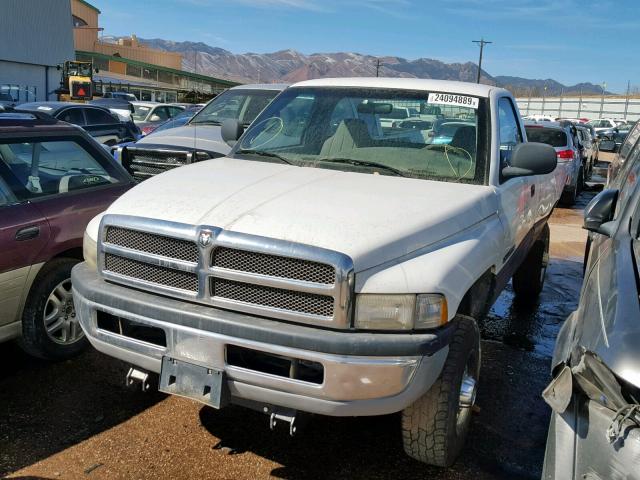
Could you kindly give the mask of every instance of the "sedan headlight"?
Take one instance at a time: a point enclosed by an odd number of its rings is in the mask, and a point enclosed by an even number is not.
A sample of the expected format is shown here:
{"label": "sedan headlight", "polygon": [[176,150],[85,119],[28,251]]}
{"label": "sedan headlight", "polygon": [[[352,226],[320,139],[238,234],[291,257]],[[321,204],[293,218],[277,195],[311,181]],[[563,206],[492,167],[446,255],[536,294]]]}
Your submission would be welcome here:
{"label": "sedan headlight", "polygon": [[89,234],[85,231],[83,238],[83,256],[85,261],[87,265],[91,270],[96,271],[97,269],[97,242],[91,238]]}
{"label": "sedan headlight", "polygon": [[442,325],[448,321],[448,312],[446,299],[443,295],[435,294],[404,295],[388,294],[359,294],[356,299],[355,327],[360,329],[377,330],[408,330],[434,328]]}

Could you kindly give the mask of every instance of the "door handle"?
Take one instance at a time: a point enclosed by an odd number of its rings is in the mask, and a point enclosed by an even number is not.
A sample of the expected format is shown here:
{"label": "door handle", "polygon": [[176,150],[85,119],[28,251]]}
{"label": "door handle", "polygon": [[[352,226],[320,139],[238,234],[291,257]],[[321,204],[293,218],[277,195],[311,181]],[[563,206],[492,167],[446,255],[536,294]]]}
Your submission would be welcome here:
{"label": "door handle", "polygon": [[532,184],[530,188],[531,196],[532,198],[535,194],[536,188],[535,189],[535,184]]}
{"label": "door handle", "polygon": [[23,241],[32,239],[38,237],[40,232],[40,226],[30,226],[32,227],[27,227],[20,229],[16,232],[15,239],[17,241]]}

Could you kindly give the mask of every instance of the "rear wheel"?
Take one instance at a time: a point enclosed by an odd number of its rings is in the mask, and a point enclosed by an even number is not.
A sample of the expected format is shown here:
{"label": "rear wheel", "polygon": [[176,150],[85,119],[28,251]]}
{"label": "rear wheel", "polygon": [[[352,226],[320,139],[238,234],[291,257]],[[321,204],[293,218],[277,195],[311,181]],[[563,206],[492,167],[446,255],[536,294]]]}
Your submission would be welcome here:
{"label": "rear wheel", "polygon": [[548,263],[549,254],[550,232],[549,227],[546,223],[538,239],[533,245],[524,261],[518,268],[513,276],[512,281],[514,291],[518,300],[528,303],[532,303],[536,301],[543,287]]}
{"label": "rear wheel", "polygon": [[37,357],[50,360],[60,360],[70,358],[80,353],[87,343],[75,312],[71,288],[71,269],[79,260],[68,258],[57,258],[46,264],[38,275],[28,296],[22,319],[22,332],[21,345],[26,352]]}
{"label": "rear wheel", "polygon": [[404,450],[410,457],[425,463],[442,467],[450,466],[458,456],[464,444],[470,426],[472,409],[475,400],[480,368],[480,338],[477,324],[472,318],[458,315],[455,319],[457,326],[450,345],[447,359],[440,376],[427,392],[402,412],[402,429]]}

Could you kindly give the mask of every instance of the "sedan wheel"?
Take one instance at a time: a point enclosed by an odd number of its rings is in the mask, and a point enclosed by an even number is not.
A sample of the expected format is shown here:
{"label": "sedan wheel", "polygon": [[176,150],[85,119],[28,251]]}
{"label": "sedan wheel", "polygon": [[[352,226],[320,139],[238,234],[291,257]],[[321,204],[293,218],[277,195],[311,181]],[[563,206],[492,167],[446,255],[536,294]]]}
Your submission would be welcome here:
{"label": "sedan wheel", "polygon": [[71,289],[71,279],[69,278],[59,283],[50,294],[45,305],[44,314],[44,319],[45,329],[50,339],[56,343],[63,345],[67,344],[71,344],[83,338],[84,334],[77,319]]}

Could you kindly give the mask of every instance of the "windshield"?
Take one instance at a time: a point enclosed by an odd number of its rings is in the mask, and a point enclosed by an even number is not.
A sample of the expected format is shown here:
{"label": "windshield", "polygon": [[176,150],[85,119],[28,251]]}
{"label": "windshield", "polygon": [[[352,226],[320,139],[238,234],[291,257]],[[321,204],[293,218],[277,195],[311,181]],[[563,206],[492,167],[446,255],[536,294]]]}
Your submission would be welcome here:
{"label": "windshield", "polygon": [[151,109],[151,107],[147,106],[138,105],[134,105],[134,111],[132,114],[132,119],[140,121],[144,120],[147,116]]}
{"label": "windshield", "polygon": [[192,119],[191,124],[211,124],[220,125],[224,120],[231,119],[237,120],[244,125],[249,125],[256,117],[271,101],[279,92],[267,90],[248,90],[234,89],[222,93],[208,104]]}
{"label": "windshield", "polygon": [[[234,154],[251,160],[279,161],[299,166],[347,170],[371,174],[398,175],[415,178],[479,184],[485,184],[485,155],[478,153],[477,139],[484,137],[482,116],[477,113],[485,110],[484,99],[460,95],[385,89],[320,87],[316,88],[293,88],[286,90],[259,116],[234,149]],[[410,108],[417,111],[417,115],[397,120],[398,111],[408,112]]]}

